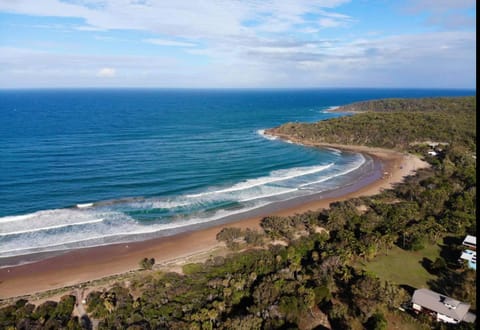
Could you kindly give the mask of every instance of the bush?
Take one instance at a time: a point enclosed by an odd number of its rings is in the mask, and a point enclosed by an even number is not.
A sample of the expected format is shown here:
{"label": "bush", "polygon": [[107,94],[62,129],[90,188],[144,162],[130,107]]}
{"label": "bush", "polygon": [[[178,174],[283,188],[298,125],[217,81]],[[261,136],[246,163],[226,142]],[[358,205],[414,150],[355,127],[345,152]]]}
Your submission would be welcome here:
{"label": "bush", "polygon": [[435,261],[432,263],[431,268],[432,271],[437,273],[446,269],[447,267],[446,261],[441,257],[437,257]]}
{"label": "bush", "polygon": [[387,321],[385,317],[382,312],[378,312],[373,315],[367,320],[366,327],[367,329],[378,330],[383,330],[387,329]]}
{"label": "bush", "polygon": [[257,246],[262,244],[263,242],[263,235],[256,230],[252,230],[248,228],[247,228],[244,239],[247,244]]}
{"label": "bush", "polygon": [[237,228],[230,227],[226,228],[223,228],[216,236],[217,241],[231,242],[238,238],[242,236],[242,232],[240,228]]}
{"label": "bush", "polygon": [[418,251],[424,249],[425,237],[424,237],[420,234],[414,234],[413,237],[410,238],[405,247],[405,249],[414,251]]}
{"label": "bush", "polygon": [[154,258],[150,258],[150,259],[145,257],[145,258],[142,259],[139,264],[141,269],[147,270],[151,270],[152,269],[154,264],[155,264],[155,260]]}

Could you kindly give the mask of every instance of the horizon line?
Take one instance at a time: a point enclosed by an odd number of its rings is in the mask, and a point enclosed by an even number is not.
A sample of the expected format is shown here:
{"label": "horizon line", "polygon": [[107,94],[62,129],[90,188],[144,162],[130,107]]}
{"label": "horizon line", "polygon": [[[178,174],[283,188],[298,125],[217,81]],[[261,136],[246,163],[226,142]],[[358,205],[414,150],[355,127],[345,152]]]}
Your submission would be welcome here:
{"label": "horizon line", "polygon": [[350,89],[365,90],[369,89],[382,90],[455,90],[476,91],[476,87],[354,87],[350,86],[344,87],[130,87],[126,86],[122,87],[111,87],[87,86],[85,87],[0,87],[0,91],[25,90],[121,90],[129,89],[132,90],[322,90],[335,90]]}

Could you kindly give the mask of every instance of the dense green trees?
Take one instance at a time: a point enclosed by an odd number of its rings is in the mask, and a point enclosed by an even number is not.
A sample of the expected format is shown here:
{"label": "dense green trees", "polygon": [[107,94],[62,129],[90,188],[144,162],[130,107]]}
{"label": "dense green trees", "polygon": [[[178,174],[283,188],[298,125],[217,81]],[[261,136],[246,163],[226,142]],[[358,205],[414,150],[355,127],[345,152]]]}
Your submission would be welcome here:
{"label": "dense green trees", "polygon": [[449,112],[457,112],[458,110],[471,111],[475,111],[476,107],[476,97],[437,97],[435,98],[406,99],[398,98],[392,98],[359,102],[354,103],[339,107],[334,111],[341,112],[393,112],[405,112],[434,111],[438,112],[442,111]]}
{"label": "dense green trees", "polygon": [[[269,133],[284,136],[292,140],[298,140],[308,143],[327,143],[351,145],[362,145],[376,147],[393,148],[401,150],[409,149],[412,144],[427,141],[432,141],[449,143],[465,149],[475,151],[476,124],[476,101],[475,96],[455,99],[441,98],[406,100],[388,100],[372,101],[355,105],[355,109],[365,111],[364,107],[372,111],[359,113],[354,116],[341,117],[318,122],[313,124],[289,123],[268,131]],[[461,156],[466,158],[471,157],[471,153],[459,152]],[[389,105],[388,110],[384,111],[385,103]],[[353,109],[346,107],[342,110],[349,111]],[[403,111],[406,107],[409,111]]]}
{"label": "dense green trees", "polygon": [[80,323],[77,317],[72,317],[72,313],[75,306],[75,297],[71,295],[67,295],[62,297],[58,303],[54,301],[47,301],[36,307],[25,300],[24,299],[17,301],[15,305],[8,306],[0,309],[0,329],[81,329]]}

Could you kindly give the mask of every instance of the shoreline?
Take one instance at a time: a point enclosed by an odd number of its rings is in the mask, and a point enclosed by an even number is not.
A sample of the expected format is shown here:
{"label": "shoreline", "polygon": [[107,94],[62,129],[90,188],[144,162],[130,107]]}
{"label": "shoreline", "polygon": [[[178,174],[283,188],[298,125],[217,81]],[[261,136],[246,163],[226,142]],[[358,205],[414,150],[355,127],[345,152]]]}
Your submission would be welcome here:
{"label": "shoreline", "polygon": [[[243,219],[202,228],[169,236],[156,238],[143,241],[109,245],[74,250],[42,260],[22,265],[8,267],[0,269],[0,299],[4,299],[28,295],[79,284],[106,277],[126,273],[138,269],[138,263],[143,257],[155,258],[156,265],[170,267],[166,264],[180,263],[198,255],[207,254],[224,245],[216,241],[216,235],[223,227],[232,227],[256,229],[260,229],[260,221],[265,215],[250,216],[246,215]],[[401,182],[405,176],[411,175],[421,168],[428,167],[427,163],[412,155],[386,149],[328,144],[310,144],[299,141],[292,142],[314,147],[329,147],[367,154],[382,165],[380,171],[371,181],[354,184],[343,191],[332,192],[332,196],[303,202],[298,205],[285,206],[289,203],[281,203],[278,209],[267,214],[286,216],[313,210],[328,208],[331,202],[346,200],[350,198],[375,195],[397,183]],[[290,137],[278,136],[285,139]]]}
{"label": "shoreline", "polygon": [[376,180],[381,176],[383,166],[380,160],[363,153],[364,162],[357,168],[348,173],[343,175],[343,182],[337,187],[302,196],[297,196],[284,200],[272,202],[268,204],[254,208],[245,210],[207,221],[195,223],[184,226],[153,232],[141,237],[128,239],[127,240],[75,248],[66,248],[57,250],[45,251],[41,251],[4,257],[0,257],[0,269],[25,265],[68,253],[75,250],[94,248],[98,248],[111,245],[124,245],[132,244],[136,242],[146,241],[174,236],[183,233],[201,230],[211,227],[223,225],[227,226],[231,223],[256,217],[265,217],[282,210],[295,208],[310,202],[322,199],[342,196],[358,189],[358,187],[371,183]]}

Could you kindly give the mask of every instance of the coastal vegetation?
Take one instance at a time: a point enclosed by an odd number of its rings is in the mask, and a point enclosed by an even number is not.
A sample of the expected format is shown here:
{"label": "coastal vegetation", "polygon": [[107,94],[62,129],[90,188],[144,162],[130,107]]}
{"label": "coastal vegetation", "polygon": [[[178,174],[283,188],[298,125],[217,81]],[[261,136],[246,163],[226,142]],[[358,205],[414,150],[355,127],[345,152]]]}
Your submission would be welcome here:
{"label": "coastal vegetation", "polygon": [[333,111],[340,112],[421,112],[458,112],[458,111],[467,113],[474,112],[476,107],[476,101],[475,97],[437,97],[435,98],[411,98],[407,99],[403,98],[391,98],[376,100],[372,100],[352,103],[337,108]]}
{"label": "coastal vegetation", "polygon": [[267,130],[266,133],[282,136],[286,138],[304,143],[324,143],[388,148],[411,151],[411,144],[416,145],[421,142],[430,141],[453,144],[471,151],[475,151],[476,123],[476,97],[464,97],[462,98],[392,99],[363,102],[348,106],[342,107],[336,110],[348,112],[359,111],[353,116],[347,116],[318,122],[313,124],[299,123],[288,123],[274,129]]}
{"label": "coastal vegetation", "polygon": [[141,269],[150,270],[152,269],[155,263],[155,259],[153,258],[148,258],[144,257],[139,263],[139,265]]}
{"label": "coastal vegetation", "polygon": [[[425,285],[436,291],[471,304],[476,312],[476,273],[457,262],[463,236],[476,233],[476,103],[474,97],[429,99],[372,101],[355,105],[358,114],[310,124],[289,123],[270,132],[292,140],[313,143],[353,144],[395,149],[422,154],[432,167],[420,171],[397,186],[378,195],[332,203],[329,209],[308,212],[287,217],[269,216],[261,221],[262,232],[225,227],[216,237],[233,251],[230,255],[211,257],[206,262],[184,265],[183,274],[148,270],[140,276],[101,291],[91,291],[86,300],[88,316],[97,322],[99,329],[386,329],[391,325],[400,324],[407,329],[450,329],[448,325],[401,311],[409,301],[414,288]],[[48,301],[36,307],[24,300],[0,309],[0,329],[51,328],[80,329],[88,326],[72,315],[75,296],[67,296],[58,303]],[[461,323],[455,329],[475,329],[475,324]],[[414,263],[395,261],[413,256]],[[430,150],[436,150],[435,156],[427,155]],[[443,142],[432,146],[431,141]]]}

